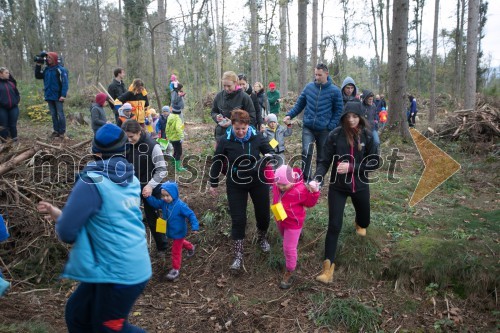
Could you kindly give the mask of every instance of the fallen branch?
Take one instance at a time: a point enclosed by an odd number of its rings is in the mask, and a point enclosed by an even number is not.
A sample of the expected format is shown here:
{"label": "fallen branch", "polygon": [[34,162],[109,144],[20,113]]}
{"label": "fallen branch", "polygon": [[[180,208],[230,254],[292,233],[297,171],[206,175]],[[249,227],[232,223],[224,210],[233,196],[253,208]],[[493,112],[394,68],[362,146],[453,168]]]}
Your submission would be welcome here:
{"label": "fallen branch", "polygon": [[18,155],[11,160],[6,162],[2,164],[0,164],[0,176],[8,172],[24,161],[31,158],[36,152],[35,148],[31,148],[26,151]]}

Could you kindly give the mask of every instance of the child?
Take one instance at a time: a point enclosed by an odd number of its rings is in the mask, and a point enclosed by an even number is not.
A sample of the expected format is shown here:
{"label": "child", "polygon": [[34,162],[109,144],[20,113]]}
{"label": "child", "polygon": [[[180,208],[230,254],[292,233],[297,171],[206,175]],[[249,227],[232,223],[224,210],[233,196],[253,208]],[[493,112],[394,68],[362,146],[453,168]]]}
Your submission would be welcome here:
{"label": "child", "polygon": [[268,139],[275,152],[276,159],[278,163],[275,167],[276,168],[284,164],[284,153],[285,149],[284,138],[292,135],[292,129],[291,125],[286,127],[278,124],[276,114],[271,113],[266,117],[267,123],[267,128],[264,129],[262,133],[264,137]]}
{"label": "child", "polygon": [[386,108],[387,107],[382,107],[380,113],[379,111],[380,127],[380,131],[382,131],[385,126],[387,122],[387,118],[388,114]]}
{"label": "child", "polygon": [[[181,109],[178,108],[178,106],[173,104],[172,109],[172,114],[168,118],[166,126],[166,135],[168,138],[174,149],[174,154],[173,154],[175,166],[175,170],[181,172],[187,171],[182,167],[182,163],[181,159],[182,153],[182,141],[184,137],[184,125],[180,115],[181,115]],[[181,86],[181,84],[178,85]]]}
{"label": "child", "polygon": [[117,126],[121,127],[124,122],[129,119],[133,119],[135,116],[132,112],[132,105],[129,103],[124,103],[118,110],[119,117],[118,118]]}
{"label": "child", "polygon": [[155,121],[157,121],[157,117],[156,110],[152,108],[149,108],[146,112],[145,122],[146,128],[146,130],[154,140],[157,136],[155,129],[156,127]]}
{"label": "child", "polygon": [[[4,241],[5,240],[9,237],[9,234],[3,218],[1,214],[0,216],[0,242]],[[0,297],[2,297],[10,287],[10,283],[7,281],[3,279],[3,275],[1,271],[0,272]]]}
{"label": "child", "polygon": [[103,106],[105,105],[108,96],[104,93],[98,93],[95,98],[95,102],[92,105],[90,109],[91,117],[91,126],[94,133],[95,134],[99,128],[108,122],[106,116]]}
{"label": "child", "polygon": [[169,87],[170,91],[172,92],[177,85],[179,83],[175,74],[172,74],[170,78],[170,82]]}
{"label": "child", "polygon": [[169,106],[163,106],[162,111],[157,124],[156,129],[157,133],[158,133],[160,138],[165,139],[167,138],[165,132],[167,121],[170,114],[170,110]]}
{"label": "child", "polygon": [[308,190],[302,179],[300,168],[293,169],[287,165],[281,165],[275,172],[275,179],[272,187],[273,201],[273,205],[281,203],[287,216],[283,221],[276,220],[278,230],[283,238],[283,248],[286,264],[286,270],[279,288],[286,289],[290,288],[293,278],[293,273],[296,267],[297,259],[297,246],[306,216],[306,212],[305,207],[312,207],[316,205],[319,197],[319,186],[315,186]]}
{"label": "child", "polygon": [[171,107],[173,112],[175,111],[173,110],[178,110],[182,121],[184,121],[184,116],[183,112],[184,106],[184,100],[185,92],[182,91],[183,87],[182,83],[177,83],[177,84],[174,88],[171,93]]}
{"label": "child", "polygon": [[194,235],[198,232],[199,224],[194,212],[179,198],[178,185],[174,182],[167,182],[161,185],[161,200],[151,196],[146,198],[147,202],[155,209],[162,209],[162,218],[167,221],[167,237],[173,239],[171,254],[172,268],[166,276],[168,280],[173,281],[178,279],[181,266],[182,256],[182,249],[187,249],[187,257],[193,256],[195,251],[195,246],[185,239],[187,232],[187,226],[185,220],[188,217]]}

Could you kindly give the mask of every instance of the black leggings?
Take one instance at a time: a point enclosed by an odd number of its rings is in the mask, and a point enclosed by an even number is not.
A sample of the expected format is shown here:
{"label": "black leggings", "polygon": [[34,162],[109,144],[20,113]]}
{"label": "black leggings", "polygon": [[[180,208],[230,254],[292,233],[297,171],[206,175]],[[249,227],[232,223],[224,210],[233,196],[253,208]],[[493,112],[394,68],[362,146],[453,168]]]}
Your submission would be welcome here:
{"label": "black leggings", "polygon": [[343,222],[343,215],[347,197],[350,196],[356,213],[356,221],[359,226],[366,229],[370,223],[370,194],[368,189],[359,192],[351,193],[338,191],[334,189],[330,189],[328,195],[329,217],[329,223],[325,243],[325,259],[329,259],[333,263],[336,255],[337,245]]}
{"label": "black leggings", "polygon": [[[156,232],[156,226],[158,215],[156,209],[149,205],[146,199],[141,195],[141,199],[142,197],[145,219],[150,229],[151,233],[156,245],[158,251],[165,251],[168,245],[166,236],[165,234]],[[160,199],[161,192],[160,185],[158,185],[153,191],[152,195]],[[141,188],[141,194],[142,192],[142,187]]]}
{"label": "black leggings", "polygon": [[182,145],[181,141],[170,141],[171,145],[172,144],[174,151],[173,156],[176,161],[180,160],[182,155]]}
{"label": "black leggings", "polygon": [[231,236],[233,240],[241,240],[245,238],[245,233],[247,218],[247,208],[248,194],[249,194],[254,205],[255,217],[258,230],[265,232],[269,229],[270,212],[269,185],[260,182],[252,184],[238,184],[227,183],[227,194],[232,224]]}

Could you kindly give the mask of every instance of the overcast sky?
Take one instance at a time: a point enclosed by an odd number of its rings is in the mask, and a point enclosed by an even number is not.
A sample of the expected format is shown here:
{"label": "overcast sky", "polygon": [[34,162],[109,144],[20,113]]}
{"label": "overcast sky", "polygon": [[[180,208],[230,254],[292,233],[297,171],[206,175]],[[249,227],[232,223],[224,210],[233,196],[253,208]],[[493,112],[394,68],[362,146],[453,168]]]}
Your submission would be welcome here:
{"label": "overcast sky", "polygon": [[[485,36],[482,42],[485,60],[491,59],[491,67],[500,67],[500,0],[488,0],[489,4],[487,23],[485,29]],[[248,7],[243,7],[247,0],[225,0],[225,22],[232,25],[232,31],[245,36],[248,31],[244,31],[244,22],[250,18],[250,12]],[[349,43],[347,51],[349,56],[358,55],[368,58],[374,57],[375,53],[367,32],[365,28],[359,27],[352,31],[351,35],[352,39]],[[338,0],[326,0],[325,11],[324,35],[339,35],[341,30],[342,22],[341,6]],[[424,9],[422,45],[424,53],[431,54],[434,17],[435,0],[426,0]],[[440,0],[440,13],[439,30],[444,28],[451,31],[456,25],[455,13],[456,7],[456,0]],[[290,22],[292,33],[292,53],[297,54],[297,0],[293,0],[289,8]],[[370,3],[365,0],[351,0],[350,3],[356,10],[355,20],[360,21],[365,12],[367,16],[365,21],[372,23],[372,18],[367,9]],[[167,17],[174,17],[180,15],[179,4],[184,5],[184,11],[187,12],[187,2],[181,0],[177,1],[168,0],[167,7]],[[308,44],[311,44],[311,16],[312,5],[308,4]],[[443,54],[450,49],[453,45],[444,45],[442,38],[438,47],[438,53]],[[279,17],[277,12],[274,27],[279,28]],[[156,10],[156,1],[149,6],[150,11]],[[410,19],[411,21],[413,1],[410,0]],[[318,0],[321,12],[323,0]],[[413,52],[415,48],[409,47],[409,53]],[[222,6],[222,0],[218,3]],[[467,13],[464,19],[467,20]]]}

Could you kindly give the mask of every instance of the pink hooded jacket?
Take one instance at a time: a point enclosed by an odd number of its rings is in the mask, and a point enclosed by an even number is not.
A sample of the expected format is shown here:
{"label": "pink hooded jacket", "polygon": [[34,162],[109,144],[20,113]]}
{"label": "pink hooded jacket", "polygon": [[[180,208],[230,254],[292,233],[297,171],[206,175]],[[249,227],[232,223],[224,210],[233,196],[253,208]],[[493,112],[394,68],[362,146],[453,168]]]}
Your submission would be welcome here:
{"label": "pink hooded jacket", "polygon": [[287,215],[286,219],[282,221],[278,221],[277,223],[283,223],[284,228],[297,229],[302,228],[306,217],[306,207],[311,207],[315,206],[320,196],[320,192],[310,192],[302,181],[302,174],[300,169],[294,167],[293,171],[301,175],[291,189],[283,193],[282,194],[275,182],[272,186],[273,200],[273,205],[281,201]]}

